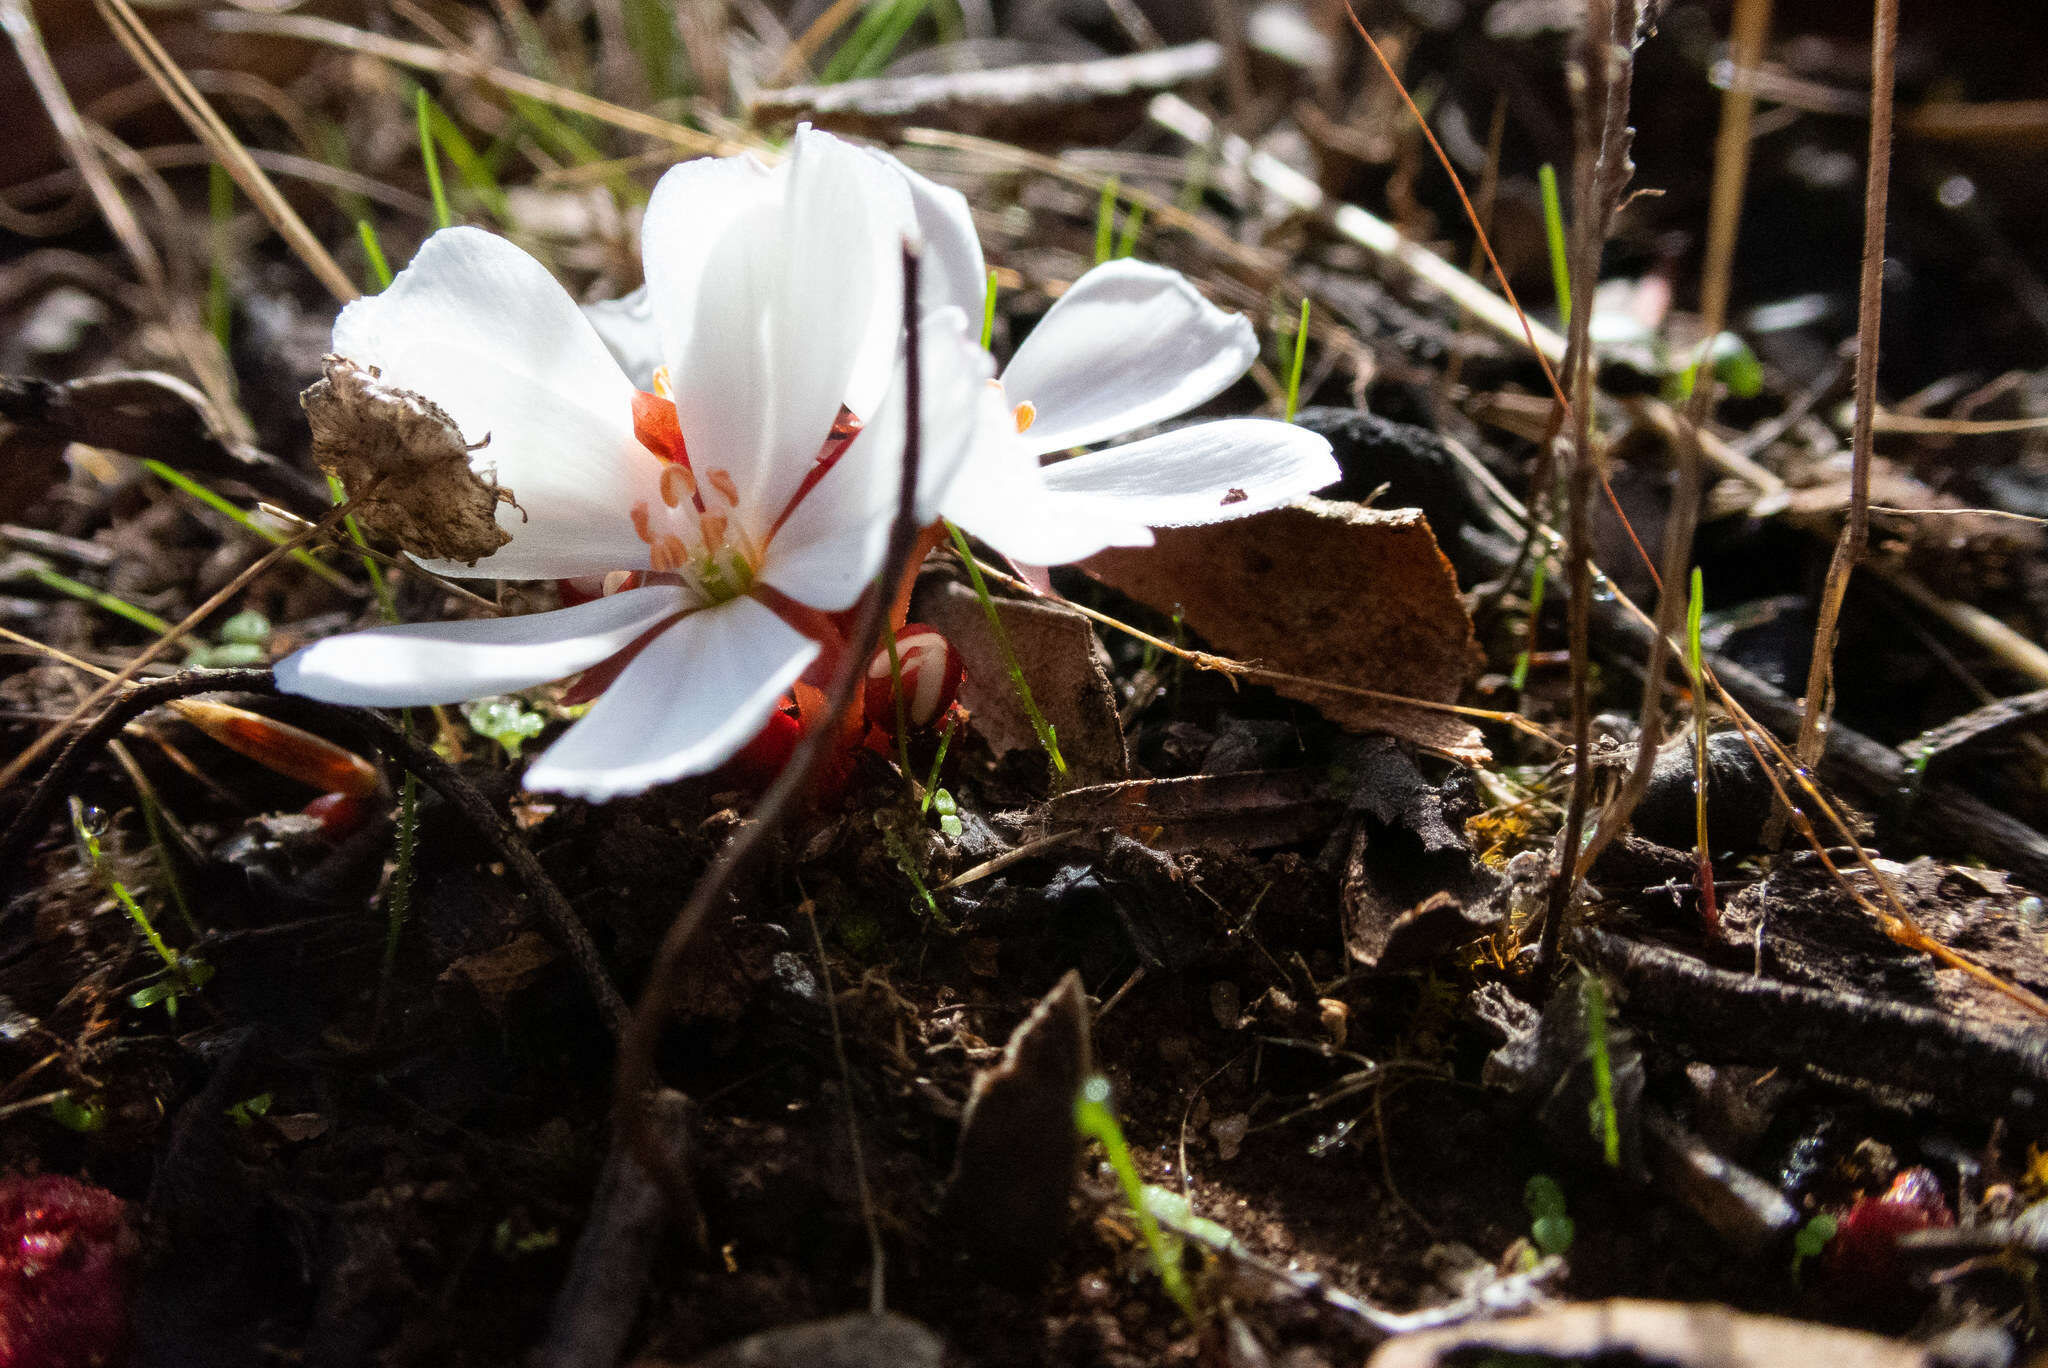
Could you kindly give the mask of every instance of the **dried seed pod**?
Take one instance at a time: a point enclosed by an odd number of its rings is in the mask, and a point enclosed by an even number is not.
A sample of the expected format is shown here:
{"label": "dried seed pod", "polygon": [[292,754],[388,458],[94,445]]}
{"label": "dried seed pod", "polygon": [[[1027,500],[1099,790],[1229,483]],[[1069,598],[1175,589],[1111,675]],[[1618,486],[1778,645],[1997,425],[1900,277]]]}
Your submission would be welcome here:
{"label": "dried seed pod", "polygon": [[325,376],[300,395],[311,428],[313,457],[323,470],[340,480],[349,495],[360,499],[354,515],[365,526],[418,556],[474,564],[512,540],[495,518],[497,504],[514,502],[511,494],[471,468],[469,446],[451,416],[424,396],[379,381],[379,371],[331,354],[323,360]]}

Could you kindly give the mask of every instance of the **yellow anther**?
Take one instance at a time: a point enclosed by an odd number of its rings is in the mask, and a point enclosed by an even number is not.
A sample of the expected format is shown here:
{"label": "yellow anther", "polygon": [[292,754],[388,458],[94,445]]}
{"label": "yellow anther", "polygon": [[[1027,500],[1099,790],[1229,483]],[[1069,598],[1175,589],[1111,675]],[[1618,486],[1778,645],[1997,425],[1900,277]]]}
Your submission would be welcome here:
{"label": "yellow anther", "polygon": [[1014,410],[1014,418],[1017,432],[1021,434],[1027,431],[1035,421],[1036,413],[1035,405],[1027,400],[1018,404]]}
{"label": "yellow anther", "polygon": [[652,392],[663,398],[673,400],[673,392],[669,369],[664,365],[656,367],[652,375]]}

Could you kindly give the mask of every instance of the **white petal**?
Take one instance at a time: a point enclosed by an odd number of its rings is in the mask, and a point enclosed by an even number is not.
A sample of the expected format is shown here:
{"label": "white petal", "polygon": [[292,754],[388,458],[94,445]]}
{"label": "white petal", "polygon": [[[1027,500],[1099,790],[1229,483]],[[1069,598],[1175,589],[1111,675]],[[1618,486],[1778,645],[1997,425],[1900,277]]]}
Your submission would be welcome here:
{"label": "white petal", "polygon": [[527,788],[566,792],[599,801],[714,768],[732,756],[757,733],[780,698],[818,654],[820,647],[752,598],[744,597],[687,615],[644,648],[582,718],[526,772]]}
{"label": "white petal", "polygon": [[[906,436],[905,372],[899,365],[890,391],[877,413],[825,477],[795,506],[771,545],[759,578],[811,606],[831,613],[851,606],[880,570],[896,508]],[[992,367],[985,353],[967,334],[968,321],[959,310],[946,307],[920,320],[919,434],[920,440],[918,517],[920,526],[937,517],[942,495],[953,483],[975,442]]]}
{"label": "white petal", "polygon": [[1116,510],[1087,495],[1062,495],[1049,488],[1037,456],[1017,438],[1002,387],[989,385],[983,390],[982,418],[974,451],[943,497],[944,516],[1015,562],[1039,566],[1069,563],[1111,546],[1145,546],[1154,540],[1143,523],[1117,517]]}
{"label": "white petal", "polygon": [[[739,514],[760,537],[810,468],[837,414],[899,329],[900,270],[894,265],[901,229],[911,222],[907,187],[857,150],[826,135],[804,132],[777,175],[782,196],[753,204],[732,217],[701,263],[687,352],[670,351],[670,366],[681,430],[699,475],[724,469],[740,492]],[[658,282],[650,256],[651,297],[657,316],[677,306]]]}
{"label": "white petal", "polygon": [[582,306],[583,312],[621,369],[637,389],[651,391],[655,369],[664,363],[663,341],[649,301],[645,284],[621,298],[600,301]]}
{"label": "white petal", "polygon": [[683,590],[670,586],[634,589],[566,609],[504,618],[391,626],[328,638],[301,649],[275,666],[276,682],[283,691],[335,703],[384,707],[451,703],[522,689],[570,675],[606,660],[662,621],[693,606]]}
{"label": "white petal", "polygon": [[673,166],[657,183],[642,221],[642,257],[646,284],[641,295],[660,341],[655,358],[673,369],[694,350],[699,293],[708,256],[739,218],[780,200],[782,182],[768,167],[750,155],[721,158],[700,158]]}
{"label": "white petal", "polygon": [[450,414],[469,443],[488,442],[471,455],[472,466],[515,494],[519,506],[501,505],[496,516],[513,541],[473,567],[436,565],[445,573],[489,577],[549,579],[646,565],[646,548],[638,544],[627,512],[635,501],[658,496],[658,462],[632,436],[632,386],[572,299],[540,264],[507,240],[463,226],[434,234],[386,292],[347,305],[334,326],[334,350],[352,360],[379,368],[386,383],[423,394]]}
{"label": "white petal", "polygon": [[967,198],[961,192],[929,180],[886,153],[870,151],[904,179],[910,191],[918,231],[923,240],[921,307],[928,309],[949,306],[960,308],[978,331],[984,308],[987,283],[986,266]]}
{"label": "white petal", "polygon": [[1092,443],[1176,416],[1216,395],[1246,372],[1258,354],[1254,332],[1248,320],[1210,305],[1178,272],[1131,260],[1114,260],[1088,271],[1059,299],[1021,345],[1002,377],[1012,402],[1029,401],[1038,411],[1025,439],[1040,454]]}
{"label": "white petal", "polygon": [[1046,485],[1057,493],[1090,499],[1105,513],[1154,527],[1197,525],[1233,519],[1290,503],[1336,481],[1341,474],[1326,439],[1305,429],[1273,420],[1237,419],[1200,424],[1049,465],[1044,471]]}

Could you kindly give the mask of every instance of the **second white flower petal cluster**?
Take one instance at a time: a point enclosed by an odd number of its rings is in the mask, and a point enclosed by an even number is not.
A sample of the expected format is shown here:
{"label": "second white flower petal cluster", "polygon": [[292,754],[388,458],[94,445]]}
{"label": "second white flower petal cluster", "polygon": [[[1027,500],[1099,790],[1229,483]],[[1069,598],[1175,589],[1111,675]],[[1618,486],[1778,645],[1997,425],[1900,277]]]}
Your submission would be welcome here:
{"label": "second white flower petal cluster", "polygon": [[317,642],[278,665],[280,687],[327,700],[379,707],[447,703],[525,688],[600,666],[616,674],[586,715],[527,770],[526,786],[604,799],[717,767],[744,746],[800,677],[829,670],[842,643],[831,616],[853,607],[879,574],[898,493],[905,426],[901,245],[922,239],[919,517],[951,519],[1022,565],[1062,564],[1110,546],[1149,544],[1152,527],[1217,521],[1290,502],[1338,476],[1324,439],[1282,423],[1245,419],[1203,424],[1043,466],[1039,458],[1161,422],[1209,399],[1240,377],[1257,353],[1250,324],[1211,306],[1177,273],[1123,260],[1079,279],[1031,333],[1000,378],[968,329],[981,312],[985,268],[964,199],[883,156],[805,128],[772,170],[750,157],[699,160],[673,168],[658,185],[643,226],[644,292],[583,311],[537,261],[505,240],[465,227],[436,233],[384,294],[349,305],[336,323],[333,350],[440,404],[478,449],[472,459],[519,500],[498,514],[512,541],[474,566],[431,563],[445,575],[576,581],[600,596],[557,611],[500,619],[384,627]]}

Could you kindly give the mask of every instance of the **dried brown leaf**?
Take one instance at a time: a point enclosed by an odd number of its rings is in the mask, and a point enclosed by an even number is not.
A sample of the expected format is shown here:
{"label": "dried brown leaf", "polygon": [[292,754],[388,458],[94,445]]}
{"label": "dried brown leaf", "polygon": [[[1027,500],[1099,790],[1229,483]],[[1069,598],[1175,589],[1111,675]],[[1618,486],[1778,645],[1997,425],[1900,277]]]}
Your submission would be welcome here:
{"label": "dried brown leaf", "polygon": [[[1419,510],[1375,510],[1356,504],[1310,499],[1292,507],[1213,526],[1159,530],[1154,547],[1106,550],[1083,564],[1093,577],[1164,613],[1180,608],[1187,624],[1220,650],[1282,672],[1431,701],[1453,703],[1483,661],[1451,567]],[[1476,728],[1458,716],[1296,683],[1276,683],[1277,692],[1313,705],[1348,730],[1392,734],[1438,752],[1477,762],[1487,754]]]}
{"label": "dried brown leaf", "polygon": [[359,501],[354,515],[367,528],[419,557],[474,563],[511,541],[510,534],[497,524],[495,513],[498,503],[515,503],[512,493],[471,468],[471,448],[446,412],[424,396],[381,382],[378,370],[332,354],[323,360],[325,376],[300,396],[311,427],[313,459]]}

